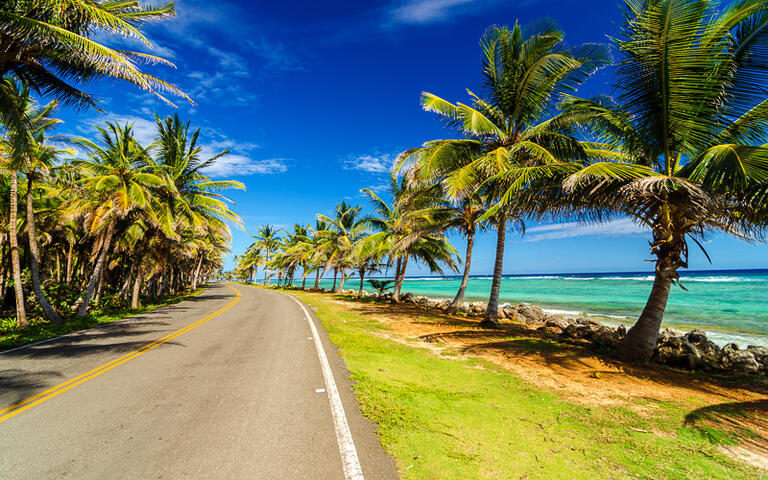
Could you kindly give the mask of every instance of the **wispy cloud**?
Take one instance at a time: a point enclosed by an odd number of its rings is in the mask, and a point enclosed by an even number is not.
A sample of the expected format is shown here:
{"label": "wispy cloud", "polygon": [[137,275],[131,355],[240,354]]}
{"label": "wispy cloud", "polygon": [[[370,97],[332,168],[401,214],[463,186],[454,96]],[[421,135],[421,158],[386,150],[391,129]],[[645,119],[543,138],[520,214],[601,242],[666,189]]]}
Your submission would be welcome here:
{"label": "wispy cloud", "polygon": [[458,7],[473,3],[483,3],[475,0],[410,0],[391,9],[391,17],[395,22],[416,24],[423,23],[429,23],[444,20]]}
{"label": "wispy cloud", "polygon": [[287,159],[279,158],[256,160],[247,156],[236,154],[229,154],[220,158],[211,166],[204,169],[204,173],[209,176],[216,178],[227,178],[243,176],[258,175],[267,175],[283,173],[288,170]]}
{"label": "wispy cloud", "polygon": [[376,154],[367,154],[351,155],[341,160],[342,167],[348,170],[356,170],[371,173],[385,173],[391,171],[397,156],[390,154]]}
{"label": "wispy cloud", "polygon": [[[502,0],[400,0],[390,5],[387,11],[387,24],[427,24],[450,21],[462,15],[475,14],[481,13],[491,8],[503,4]],[[518,0],[515,5],[524,6],[537,0]]]}
{"label": "wispy cloud", "polygon": [[647,229],[636,224],[629,219],[619,219],[597,224],[588,224],[573,222],[537,226],[527,229],[524,240],[530,242],[588,236],[609,237],[639,235],[647,233]]}
{"label": "wispy cloud", "polygon": [[[205,174],[215,178],[226,178],[256,175],[266,175],[284,173],[288,168],[288,160],[283,158],[258,159],[254,157],[259,145],[252,142],[239,142],[212,128],[202,129],[200,158],[205,159],[211,158],[224,150],[228,150],[232,152],[219,158],[210,166],[203,170]],[[99,118],[93,122],[100,126],[105,121],[115,122],[121,125],[126,124],[132,124],[134,137],[142,146],[148,146],[157,139],[157,129],[155,121],[140,117],[114,114]],[[94,124],[80,129],[82,133],[92,138],[97,129]]]}

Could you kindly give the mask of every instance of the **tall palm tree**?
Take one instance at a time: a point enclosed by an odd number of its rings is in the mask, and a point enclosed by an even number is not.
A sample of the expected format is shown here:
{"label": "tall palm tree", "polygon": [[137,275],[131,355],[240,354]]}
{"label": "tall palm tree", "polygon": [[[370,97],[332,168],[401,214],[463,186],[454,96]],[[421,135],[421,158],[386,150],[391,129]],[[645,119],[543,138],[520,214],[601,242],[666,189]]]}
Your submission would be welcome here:
{"label": "tall palm tree", "polygon": [[[161,92],[168,92],[188,98],[173,85],[140,71],[136,66],[136,62],[159,63],[171,65],[168,61],[154,55],[111,48],[94,39],[106,39],[112,34],[140,39],[149,48],[150,43],[141,31],[142,25],[175,16],[174,3],[157,6],[141,6],[138,0],[114,1],[64,0],[42,1],[22,1],[0,2],[0,30],[3,40],[0,49],[0,77],[11,75],[31,86],[36,91],[76,105],[94,105],[96,100],[72,83],[84,83],[102,78],[120,79],[131,83],[162,97]],[[4,115],[8,105],[6,92],[0,89],[0,116]]]}
{"label": "tall palm tree", "polygon": [[[552,110],[563,94],[572,92],[595,71],[608,63],[607,47],[595,43],[568,49],[563,42],[564,34],[553,25],[541,23],[526,36],[520,24],[513,27],[490,27],[482,37],[484,92],[482,97],[469,92],[473,104],[451,103],[431,93],[422,94],[422,105],[425,110],[437,113],[452,127],[458,129],[465,138],[436,141],[424,146],[430,151],[419,157],[418,169],[428,176],[443,176],[452,196],[459,197],[464,192],[480,189],[493,206],[485,215],[497,227],[496,252],[491,290],[484,322],[491,326],[498,325],[498,300],[503,267],[504,246],[508,220],[520,214],[506,191],[516,183],[508,181],[504,174],[517,167],[556,163],[584,157],[583,148],[571,135],[552,124]],[[469,162],[457,162],[456,158],[470,158]]]}
{"label": "tall palm tree", "polygon": [[[346,278],[346,269],[353,266],[351,257],[355,244],[367,229],[365,219],[360,216],[361,206],[350,206],[344,201],[336,205],[335,217],[331,218],[324,215],[318,215],[319,219],[327,222],[329,228],[325,232],[325,243],[321,248],[328,252],[327,265],[334,267],[334,283],[333,290],[340,293],[343,289]],[[337,289],[336,287],[336,276],[338,272],[342,275]]]}
{"label": "tall palm tree", "polygon": [[[649,360],[654,350],[672,283],[679,280],[678,269],[688,267],[689,239],[701,247],[701,240],[710,232],[724,232],[748,239],[762,236],[766,225],[765,196],[768,174],[768,100],[765,89],[768,79],[768,3],[748,0],[731,3],[720,12],[715,1],[649,0],[625,0],[624,7],[625,20],[616,45],[621,57],[616,74],[617,99],[602,96],[591,100],[568,98],[565,111],[615,147],[604,159],[560,170],[565,183],[539,192],[538,205],[548,205],[551,211],[600,220],[624,214],[652,230],[651,252],[655,257],[655,278],[646,306],[619,346],[619,355],[626,359]],[[553,197],[548,200],[543,197],[548,191]]]}
{"label": "tall palm tree", "polygon": [[[264,252],[264,259],[265,265],[269,263],[278,247],[280,238],[279,233],[273,226],[268,224],[260,227],[258,233],[254,238],[256,238],[254,245],[257,245],[260,250]],[[268,278],[269,278],[266,267],[264,270],[264,285],[268,284]]]}
{"label": "tall palm tree", "polygon": [[120,126],[114,123],[108,123],[106,128],[98,127],[101,137],[102,146],[88,139],[78,139],[77,143],[89,151],[90,160],[79,160],[75,162],[84,175],[80,182],[87,192],[86,198],[73,200],[70,208],[75,210],[83,208],[87,210],[87,222],[90,232],[98,235],[100,246],[98,255],[76,316],[85,316],[91,298],[100,279],[111,245],[117,222],[135,213],[139,213],[149,222],[159,227],[171,238],[176,237],[167,215],[158,215],[152,208],[153,192],[169,185],[155,171],[155,166],[149,156],[147,149],[138,144],[134,137],[131,125]]}
{"label": "tall palm tree", "polygon": [[368,188],[360,191],[370,199],[376,214],[366,217],[365,222],[377,232],[366,237],[360,248],[360,256],[378,258],[389,257],[389,264],[395,263],[395,282],[392,301],[398,303],[409,260],[414,259],[427,265],[431,272],[442,274],[441,263],[456,271],[454,259],[456,252],[442,233],[442,219],[433,215],[422,215],[422,210],[433,202],[433,191],[429,188],[425,189],[410,183],[406,177],[399,179],[393,174],[390,178],[389,191],[394,200],[391,205]]}
{"label": "tall palm tree", "polygon": [[34,205],[33,201],[36,182],[45,179],[52,167],[60,161],[59,157],[63,151],[48,143],[48,130],[62,121],[50,116],[56,106],[56,102],[52,102],[44,107],[38,107],[34,101],[29,95],[29,90],[27,86],[20,92],[23,102],[27,104],[29,123],[33,130],[18,133],[30,136],[29,145],[23,170],[27,179],[26,206],[26,215],[29,246],[29,261],[32,285],[37,299],[47,319],[53,323],[59,323],[63,322],[61,315],[51,306],[42,289],[40,275],[40,259],[37,236]]}
{"label": "tall palm tree", "polygon": [[326,270],[328,256],[326,251],[324,251],[322,247],[325,241],[324,234],[329,229],[327,222],[320,218],[316,218],[315,226],[312,230],[312,239],[311,241],[314,253],[311,258],[310,262],[314,265],[315,274],[315,280],[313,288],[313,291],[319,291],[319,283]]}

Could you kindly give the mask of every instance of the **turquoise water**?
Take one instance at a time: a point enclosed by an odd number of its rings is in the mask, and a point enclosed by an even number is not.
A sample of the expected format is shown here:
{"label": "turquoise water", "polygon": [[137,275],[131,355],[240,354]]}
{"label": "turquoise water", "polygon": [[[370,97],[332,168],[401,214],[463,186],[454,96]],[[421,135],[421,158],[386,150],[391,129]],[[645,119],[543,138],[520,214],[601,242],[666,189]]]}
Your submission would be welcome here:
{"label": "turquoise water", "polygon": [[[666,312],[664,326],[679,329],[702,328],[716,342],[722,344],[733,341],[744,346],[748,344],[768,345],[768,270],[733,270],[725,271],[681,272],[681,282],[687,291],[673,285]],[[501,283],[500,303],[534,303],[553,313],[594,316],[605,323],[631,325],[641,312],[651,288],[653,277],[650,273],[601,273],[586,274],[505,276]],[[405,279],[403,290],[435,298],[453,298],[459,286],[460,277],[420,277]],[[465,297],[466,301],[487,301],[492,279],[488,276],[477,276],[470,279]],[[344,288],[358,288],[359,280],[351,277]],[[329,288],[333,280],[322,280],[321,285]],[[374,291],[366,282],[366,291]]]}

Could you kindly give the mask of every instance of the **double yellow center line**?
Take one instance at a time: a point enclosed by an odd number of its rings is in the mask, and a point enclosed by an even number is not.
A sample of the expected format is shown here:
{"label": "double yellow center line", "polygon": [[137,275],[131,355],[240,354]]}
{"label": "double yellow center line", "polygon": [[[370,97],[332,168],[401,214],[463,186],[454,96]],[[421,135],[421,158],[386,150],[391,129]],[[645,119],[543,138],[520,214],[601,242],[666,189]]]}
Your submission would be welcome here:
{"label": "double yellow center line", "polygon": [[20,413],[55,397],[122,364],[147,352],[205,323],[228,310],[240,300],[242,293],[229,285],[225,285],[236,293],[235,298],[222,308],[185,327],[129,353],[80,375],[8,407],[0,411],[0,424]]}

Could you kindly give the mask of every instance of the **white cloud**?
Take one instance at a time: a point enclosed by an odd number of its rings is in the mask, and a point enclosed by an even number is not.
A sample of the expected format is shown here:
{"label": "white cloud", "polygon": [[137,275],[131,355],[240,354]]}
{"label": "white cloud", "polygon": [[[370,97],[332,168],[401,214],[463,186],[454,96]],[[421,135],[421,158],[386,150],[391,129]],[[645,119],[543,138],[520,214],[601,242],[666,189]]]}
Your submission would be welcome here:
{"label": "white cloud", "polygon": [[[199,154],[200,158],[205,159],[210,158],[224,150],[229,150],[233,152],[218,158],[213,165],[204,170],[205,174],[217,178],[241,176],[278,174],[286,171],[288,167],[287,159],[280,158],[264,159],[258,160],[252,158],[252,152],[260,147],[257,143],[249,142],[239,142],[212,128],[204,128],[199,143],[201,150]],[[132,124],[134,137],[142,146],[147,146],[155,141],[157,136],[156,124],[154,118],[150,119],[123,115],[110,115],[105,118],[94,119],[96,124],[83,129],[84,133],[98,143],[99,139],[95,137],[96,125],[101,126],[106,121],[115,122],[121,125],[128,123]]]}
{"label": "white cloud", "polygon": [[122,115],[109,115],[105,117],[97,117],[93,118],[93,124],[81,129],[88,134],[90,138],[98,143],[100,138],[93,135],[97,132],[96,127],[100,127],[104,128],[106,122],[115,123],[121,126],[128,124],[132,124],[133,136],[142,146],[147,146],[155,141],[157,136],[157,129],[154,117],[146,118]]}
{"label": "white cloud", "polygon": [[451,10],[456,7],[475,2],[475,0],[410,0],[405,3],[393,9],[391,12],[392,19],[397,22],[404,23],[427,23],[446,19],[449,15]]}
{"label": "white cloud", "polygon": [[350,170],[357,170],[372,173],[384,173],[389,172],[393,168],[396,157],[395,155],[387,154],[363,154],[361,155],[353,155],[341,160],[343,168]]}
{"label": "white cloud", "polygon": [[203,170],[206,175],[217,178],[246,176],[253,175],[266,175],[282,173],[287,170],[287,159],[278,158],[259,160],[255,160],[243,155],[235,154],[228,154],[218,159],[212,166]]}
{"label": "white cloud", "polygon": [[618,219],[600,223],[588,224],[584,223],[572,222],[536,226],[526,230],[525,241],[532,242],[547,240],[561,239],[585,236],[598,236],[605,237],[626,236],[644,234],[648,232],[646,228],[638,225],[629,219]]}

